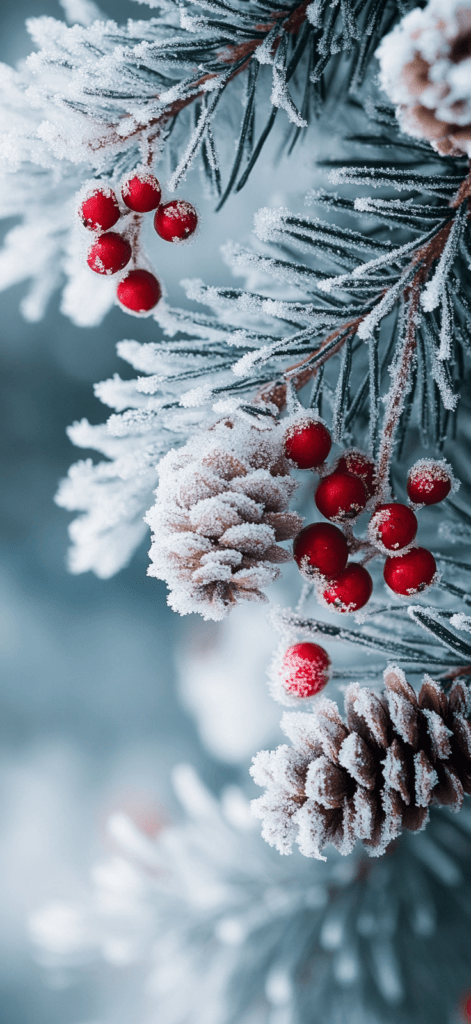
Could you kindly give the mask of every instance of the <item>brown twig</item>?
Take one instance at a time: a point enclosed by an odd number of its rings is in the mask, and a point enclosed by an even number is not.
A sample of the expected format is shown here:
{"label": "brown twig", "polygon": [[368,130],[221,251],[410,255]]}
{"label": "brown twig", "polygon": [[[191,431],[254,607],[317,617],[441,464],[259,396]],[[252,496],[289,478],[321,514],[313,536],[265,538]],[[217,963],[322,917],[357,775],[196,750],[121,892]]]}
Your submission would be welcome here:
{"label": "brown twig", "polygon": [[[382,437],[378,459],[378,492],[380,501],[387,488],[390,462],[394,441],[394,437],[403,407],[404,396],[407,392],[407,388],[416,350],[416,329],[419,310],[421,289],[427,278],[433,263],[441,257],[454,220],[449,220],[427,244],[416,250],[411,262],[402,273],[405,280],[411,267],[419,265],[411,284],[404,288],[404,292],[410,296],[408,315],[406,340],[397,372],[389,406],[388,416],[383,426]],[[300,368],[310,361],[315,353],[312,352],[300,362],[286,369],[283,374],[284,379],[291,382],[298,391],[316,374],[321,365],[338,352],[346,340],[355,334],[364,317],[360,316],[345,323],[327,336],[317,352],[328,346],[336,336],[346,332],[337,345],[330,349],[323,359],[317,360],[314,367],[307,367],[303,372]],[[255,397],[255,402],[264,401],[273,403],[281,412],[286,405],[287,395],[287,384],[280,382],[275,382],[261,388]],[[463,183],[452,205],[456,208],[471,195],[471,171]]]}
{"label": "brown twig", "polygon": [[[321,366],[332,356],[338,352],[348,338],[354,335],[363,317],[358,317],[353,320],[347,322],[329,334],[324,340],[319,348],[314,352],[309,353],[304,359],[288,368],[283,373],[283,378],[291,383],[298,392],[315,375]],[[287,398],[287,384],[280,381],[265,385],[256,393],[255,402],[265,401],[276,405],[280,411],[285,407]],[[347,330],[347,332],[331,350],[322,358],[316,360],[316,364],[312,367],[307,366],[304,370],[300,369],[312,359],[313,355],[318,354],[332,342],[336,336]],[[297,370],[301,372],[294,373]]]}
{"label": "brown twig", "polygon": [[471,675],[471,665],[468,665],[450,670],[449,671],[438,676],[438,680],[453,680],[461,676],[466,675]]}
{"label": "brown twig", "polygon": [[410,303],[408,312],[406,337],[400,361],[396,369],[396,375],[393,383],[387,418],[383,426],[382,434],[378,457],[377,482],[378,497],[380,502],[383,500],[388,486],[389,468],[396,429],[404,406],[404,398],[408,390],[410,374],[415,356],[416,346],[416,321],[420,299],[420,289],[418,282],[414,278]]}
{"label": "brown twig", "polygon": [[[105,136],[90,143],[90,148],[94,151],[104,148],[109,145],[119,145],[153,128],[157,129],[153,142],[166,124],[184,109],[206,93],[203,87],[208,81],[218,77],[218,72],[204,74],[193,83],[191,94],[170,104],[159,114],[147,122],[136,125],[126,134],[116,131],[114,125],[109,125],[110,132]],[[235,64],[246,56],[244,63],[236,69],[229,79],[231,81],[246,69],[256,49],[263,43],[264,39],[277,23],[289,34],[297,34],[306,19],[306,12],[310,0],[304,0],[290,15],[283,27],[281,24],[288,12],[284,11],[273,13],[271,21],[265,24],[256,24],[255,29],[262,34],[262,38],[256,38],[237,45],[228,45],[226,50],[217,55],[219,61],[224,65]],[[280,37],[273,42],[272,53],[276,53],[280,43]],[[155,99],[160,99],[156,94]]]}

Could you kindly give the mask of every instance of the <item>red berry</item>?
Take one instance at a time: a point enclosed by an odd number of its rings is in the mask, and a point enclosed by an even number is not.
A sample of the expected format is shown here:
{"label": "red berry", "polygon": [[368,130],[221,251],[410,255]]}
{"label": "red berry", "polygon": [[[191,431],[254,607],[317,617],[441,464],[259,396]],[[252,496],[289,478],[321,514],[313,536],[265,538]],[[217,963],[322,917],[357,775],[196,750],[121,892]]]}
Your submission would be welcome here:
{"label": "red berry", "polygon": [[290,426],[285,435],[285,455],[300,469],[310,469],[321,465],[326,459],[329,454],[332,442],[330,434],[326,427],[318,420],[304,416],[296,423]]}
{"label": "red berry", "polygon": [[414,547],[404,555],[388,557],[385,562],[383,573],[385,581],[392,591],[398,594],[406,596],[418,593],[431,584],[436,571],[436,562],[431,552],[421,547]]}
{"label": "red berry", "polygon": [[111,188],[106,189],[96,189],[82,204],[80,208],[80,213],[84,226],[89,229],[94,231],[101,230],[106,231],[117,223],[120,217],[120,212],[115,193]]}
{"label": "red berry", "polygon": [[410,469],[407,484],[407,492],[411,501],[418,504],[432,505],[445,499],[450,492],[452,485],[452,476],[445,463],[429,459],[420,460]]}
{"label": "red berry", "polygon": [[337,527],[327,523],[314,523],[304,528],[295,538],[293,547],[294,557],[300,569],[308,573],[310,569],[316,570],[324,576],[335,576],[346,566],[348,558],[348,546],[343,533]]}
{"label": "red berry", "polygon": [[97,273],[109,275],[116,273],[124,268],[130,260],[132,253],[131,245],[124,237],[117,233],[109,232],[100,236],[92,246],[89,251],[87,257],[87,262],[90,268]]}
{"label": "red berry", "polygon": [[465,1001],[464,1006],[465,1021],[467,1022],[471,1022],[471,995],[468,995],[468,996]]}
{"label": "red berry", "polygon": [[388,550],[399,550],[408,546],[416,536],[418,524],[415,514],[408,506],[400,503],[386,503],[377,507],[370,521],[369,531],[372,542],[379,542]]}
{"label": "red berry", "polygon": [[117,296],[120,303],[125,307],[137,313],[145,313],[152,309],[158,302],[161,297],[161,288],[159,282],[153,274],[143,269],[136,269],[129,272],[119,283],[117,289]]}
{"label": "red berry", "polygon": [[196,210],[188,201],[176,199],[160,206],[156,212],[154,220],[154,226],[156,231],[162,239],[171,242],[177,242],[186,239],[195,231],[198,221]]}
{"label": "red berry", "polygon": [[159,182],[156,177],[147,172],[140,172],[139,174],[135,174],[126,180],[123,184],[121,191],[123,200],[127,207],[133,211],[140,213],[145,213],[154,210],[159,206],[161,198],[161,188]]}
{"label": "red berry", "polygon": [[373,496],[375,492],[375,481],[376,467],[374,462],[361,451],[357,449],[351,449],[344,452],[339,459],[336,465],[336,471],[344,471],[360,478],[364,484],[369,498]]}
{"label": "red berry", "polygon": [[373,581],[367,570],[361,565],[357,563],[351,563],[334,579],[327,584],[325,588],[321,590],[321,596],[327,603],[335,605],[335,610],[341,612],[354,612],[363,607],[370,599],[373,588]]}
{"label": "red berry", "polygon": [[311,697],[323,689],[329,680],[331,661],[326,651],[319,645],[308,642],[303,642],[290,647],[285,653],[282,663],[281,670],[283,677],[283,686],[286,692],[302,698]]}
{"label": "red berry", "polygon": [[362,512],[367,502],[367,494],[365,486],[361,479],[348,472],[336,471],[320,480],[315,495],[315,502],[320,512],[328,519],[341,522],[354,518]]}

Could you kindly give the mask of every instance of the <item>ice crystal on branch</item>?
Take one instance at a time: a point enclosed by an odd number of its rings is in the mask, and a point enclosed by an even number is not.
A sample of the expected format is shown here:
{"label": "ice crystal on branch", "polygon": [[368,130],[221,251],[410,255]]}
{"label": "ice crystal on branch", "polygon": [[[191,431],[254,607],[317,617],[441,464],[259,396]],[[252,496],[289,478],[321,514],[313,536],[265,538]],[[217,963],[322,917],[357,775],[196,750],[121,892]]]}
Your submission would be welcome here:
{"label": "ice crystal on branch", "polygon": [[258,784],[266,787],[266,794],[253,802],[253,813],[263,821],[263,837],[281,853],[289,854],[295,841],[305,856],[320,858],[326,845],[332,843],[341,854],[349,854],[360,839],[370,856],[380,856],[403,830],[421,831],[429,821],[429,805],[448,806],[455,812],[461,809],[464,793],[471,794],[471,727],[466,719],[470,709],[468,687],[455,681],[448,699],[441,686],[426,676],[418,697],[400,669],[393,665],[384,673],[385,691],[381,696],[358,684],[350,684],[345,693],[345,722],[334,702],[322,697],[311,714],[285,713],[281,726],[294,746],[280,746],[273,752],[262,751],[255,759],[252,774]]}
{"label": "ice crystal on branch", "polygon": [[155,504],[145,517],[153,532],[149,575],[166,580],[170,588],[169,605],[181,614],[198,611],[207,619],[222,619],[231,607],[243,600],[264,600],[263,589],[279,575],[277,564],[290,560],[291,554],[277,544],[291,538],[301,529],[302,519],[297,513],[288,511],[288,502],[296,486],[283,453],[284,429],[269,415],[254,415],[219,421],[205,432],[190,439],[184,447],[167,455],[159,465],[159,485]]}

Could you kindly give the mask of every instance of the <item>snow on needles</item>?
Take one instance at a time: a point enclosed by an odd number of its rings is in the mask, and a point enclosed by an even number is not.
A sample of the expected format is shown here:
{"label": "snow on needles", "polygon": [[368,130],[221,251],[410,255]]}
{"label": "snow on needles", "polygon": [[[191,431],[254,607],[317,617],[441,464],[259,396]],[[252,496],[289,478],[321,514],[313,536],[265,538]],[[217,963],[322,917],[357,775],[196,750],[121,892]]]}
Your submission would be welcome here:
{"label": "snow on needles", "polygon": [[115,411],[105,424],[91,425],[86,419],[72,425],[67,431],[71,440],[77,447],[98,451],[105,459],[94,464],[90,457],[73,465],[60,485],[55,501],[64,508],[81,514],[71,522],[69,529],[72,545],[69,554],[69,568],[74,574],[92,570],[101,578],[108,578],[128,564],[135,550],[147,533],[144,515],[152,500],[153,493],[158,481],[158,462],[172,445],[181,444],[188,432],[205,418],[204,410],[186,411],[172,401],[173,392],[160,371],[155,381],[152,375],[172,358],[165,345],[142,345],[134,341],[124,341],[118,344],[118,354],[138,370],[147,370],[152,376],[123,381],[118,375],[95,386],[95,395]]}

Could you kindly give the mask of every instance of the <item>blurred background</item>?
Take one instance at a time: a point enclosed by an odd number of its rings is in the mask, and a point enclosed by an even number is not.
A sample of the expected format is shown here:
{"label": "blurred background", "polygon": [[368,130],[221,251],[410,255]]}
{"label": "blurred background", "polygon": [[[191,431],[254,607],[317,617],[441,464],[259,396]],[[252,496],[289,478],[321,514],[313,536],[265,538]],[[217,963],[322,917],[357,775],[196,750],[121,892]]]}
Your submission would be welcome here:
{"label": "blurred background", "polygon": [[[266,694],[265,670],[273,642],[263,609],[238,610],[226,628],[178,618],[167,608],[165,586],[146,577],[146,547],[114,580],[100,581],[90,574],[73,578],[66,571],[67,517],[52,501],[58,481],[79,456],[66,437],[65,426],[84,415],[94,423],[106,419],[107,411],[93,396],[92,384],[118,371],[125,377],[133,372],[116,357],[115,343],[124,337],[154,342],[158,333],[152,320],[129,319],[116,308],[98,329],[76,329],[59,311],[56,298],[42,323],[27,323],[18,312],[25,285],[0,294],[1,428],[0,648],[1,736],[0,888],[3,911],[0,926],[1,1024],[78,1024],[95,1019],[95,994],[88,979],[63,990],[46,987],[43,971],[33,961],[26,928],[27,915],[51,899],[72,898],[104,839],[104,824],[109,812],[123,806],[143,821],[168,820],[179,813],[169,782],[171,767],[181,761],[190,761],[214,790],[231,781],[246,780],[251,753],[277,736],[279,711]],[[256,208],[267,203],[280,205],[294,199],[278,191],[284,168],[263,162],[241,200],[229,202],[217,219],[196,175],[185,182],[185,192],[202,212],[202,227],[195,247],[165,251],[165,266],[154,256],[172,302],[183,302],[179,279],[196,275],[217,284],[228,280],[229,272],[220,259],[219,245],[229,237],[247,240]],[[0,60],[14,65],[31,51],[24,19],[37,15],[64,16],[58,0],[20,0],[0,6]],[[101,10],[118,20],[149,15],[149,9],[124,0],[103,0]],[[298,199],[312,182],[309,156],[298,151],[306,170],[297,177]],[[244,650],[243,688],[232,666]],[[14,226],[12,220],[2,224],[2,234]]]}

